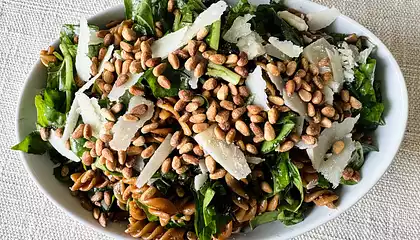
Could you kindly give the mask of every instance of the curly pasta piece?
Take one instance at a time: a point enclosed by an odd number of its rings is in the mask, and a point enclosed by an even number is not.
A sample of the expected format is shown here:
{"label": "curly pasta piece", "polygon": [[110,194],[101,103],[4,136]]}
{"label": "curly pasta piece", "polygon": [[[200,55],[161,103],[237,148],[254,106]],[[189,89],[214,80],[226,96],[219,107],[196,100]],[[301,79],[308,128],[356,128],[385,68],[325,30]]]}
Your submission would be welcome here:
{"label": "curly pasta piece", "polygon": [[106,184],[105,187],[108,183],[108,181],[103,177],[97,174],[93,170],[89,170],[83,173],[75,173],[70,176],[70,177],[74,182],[73,186],[71,187],[71,191],[77,191],[75,190],[84,191],[88,191],[95,187],[104,187],[104,184]]}
{"label": "curly pasta piece", "polygon": [[304,202],[313,202],[318,206],[326,206],[330,208],[336,208],[335,204],[334,203],[339,197],[333,191],[329,190],[317,190],[310,193],[305,194]]}

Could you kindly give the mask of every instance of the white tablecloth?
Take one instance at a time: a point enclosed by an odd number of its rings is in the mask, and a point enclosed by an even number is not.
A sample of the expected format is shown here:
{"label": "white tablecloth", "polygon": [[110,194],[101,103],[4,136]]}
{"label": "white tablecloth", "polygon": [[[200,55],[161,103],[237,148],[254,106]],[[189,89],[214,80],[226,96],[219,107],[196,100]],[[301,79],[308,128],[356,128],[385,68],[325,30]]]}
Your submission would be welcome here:
{"label": "white tablecloth", "polygon": [[[76,23],[81,15],[90,16],[102,10],[122,2],[121,0],[1,0],[0,5],[0,114],[1,121],[0,143],[0,239],[110,239],[76,222],[55,206],[39,191],[26,172],[17,153],[8,149],[16,143],[15,130],[15,114],[19,94],[32,65],[37,60],[40,49],[46,48],[48,44],[58,37],[60,26],[65,23]],[[336,219],[301,236],[297,239],[420,239],[420,203],[419,199],[420,185],[420,120],[419,84],[420,69],[419,65],[420,59],[420,0],[315,0],[329,6],[334,6],[372,31],[387,45],[398,61],[403,71],[407,84],[410,101],[409,121],[404,142],[391,168],[369,194],[353,207]]]}

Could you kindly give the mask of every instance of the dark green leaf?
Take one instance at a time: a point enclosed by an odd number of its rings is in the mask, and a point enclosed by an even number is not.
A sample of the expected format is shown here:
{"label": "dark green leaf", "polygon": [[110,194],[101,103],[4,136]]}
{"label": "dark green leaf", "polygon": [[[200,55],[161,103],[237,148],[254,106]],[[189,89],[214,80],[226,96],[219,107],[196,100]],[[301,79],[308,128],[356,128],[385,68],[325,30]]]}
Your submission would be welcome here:
{"label": "dark green leaf", "polygon": [[51,89],[63,91],[64,90],[66,73],[65,63],[60,63],[62,64],[56,65],[52,63],[51,62],[47,68],[47,84],[46,89]]}
{"label": "dark green leaf", "polygon": [[354,185],[358,183],[358,182],[355,181],[351,179],[350,180],[346,180],[342,177],[341,176],[340,183],[340,184],[347,185]]}
{"label": "dark green leaf", "polygon": [[270,141],[264,141],[261,148],[261,152],[262,154],[266,154],[274,150],[290,133],[294,128],[295,124],[293,123],[287,123],[283,125],[280,131],[280,132],[274,140]]}
{"label": "dark green leaf", "polygon": [[318,182],[317,186],[324,189],[328,189],[332,186],[330,182],[326,179],[325,178],[322,174],[318,173]]}
{"label": "dark green leaf", "polygon": [[207,8],[206,7],[200,0],[180,0],[178,1],[177,2],[177,6],[180,11],[180,15],[176,16],[175,17],[175,22],[173,28],[174,31],[178,30],[186,26],[191,26],[197,16],[203,11]]}
{"label": "dark green leaf", "polygon": [[42,140],[39,134],[39,132],[35,131],[31,133],[23,140],[23,141],[16,145],[11,148],[13,150],[17,150],[33,154],[44,154],[50,147],[49,143]]}
{"label": "dark green leaf", "polygon": [[252,219],[249,223],[252,230],[256,228],[257,226],[271,222],[276,221],[278,217],[279,213],[278,211],[274,211],[270,212],[266,212]]}
{"label": "dark green leaf", "polygon": [[65,124],[66,119],[66,115],[54,109],[54,106],[49,106],[46,102],[41,95],[36,95],[35,98],[35,106],[37,110],[37,123],[42,127],[52,127],[56,128],[63,127]]}
{"label": "dark green leaf", "polygon": [[288,154],[286,153],[282,153],[277,156],[276,164],[272,166],[268,166],[270,167],[273,180],[273,192],[269,195],[272,196],[282,191],[289,185],[291,181],[291,177],[289,172],[288,163]]}
{"label": "dark green leaf", "polygon": [[299,46],[303,46],[303,40],[299,32],[282,19],[278,17],[277,12],[286,9],[282,4],[263,4],[258,6],[255,15],[256,15],[252,21],[254,22],[254,30],[261,36],[266,40],[271,36],[279,38],[279,40],[286,40],[290,41]]}
{"label": "dark green leaf", "polygon": [[82,157],[82,156],[85,151],[89,151],[89,149],[85,148],[84,145],[85,144],[87,140],[83,138],[76,139],[70,138],[71,149],[78,157]]}
{"label": "dark green leaf", "polygon": [[373,152],[378,152],[379,150],[379,148],[377,146],[365,143],[361,143],[363,150],[363,154],[365,155],[370,152],[375,151]]}
{"label": "dark green leaf", "polygon": [[279,209],[279,214],[277,218],[280,221],[287,226],[296,224],[302,221],[303,221],[303,210],[302,208],[295,212],[290,211],[284,206],[280,206]]}
{"label": "dark green leaf", "polygon": [[[140,34],[145,35],[152,35],[155,33],[154,28],[154,22],[152,6],[152,0],[133,1],[135,0],[125,0],[124,3],[126,11],[126,18],[134,20],[133,29]],[[131,9],[131,14],[130,12]]]}
{"label": "dark green leaf", "polygon": [[304,194],[303,189],[302,180],[298,169],[290,160],[288,153],[287,154],[287,161],[288,167],[292,181],[293,185],[297,188],[300,194],[300,200],[297,201],[298,203],[296,207],[295,204],[290,203],[293,207],[289,209],[290,211],[295,212],[299,209],[302,203],[304,198]]}

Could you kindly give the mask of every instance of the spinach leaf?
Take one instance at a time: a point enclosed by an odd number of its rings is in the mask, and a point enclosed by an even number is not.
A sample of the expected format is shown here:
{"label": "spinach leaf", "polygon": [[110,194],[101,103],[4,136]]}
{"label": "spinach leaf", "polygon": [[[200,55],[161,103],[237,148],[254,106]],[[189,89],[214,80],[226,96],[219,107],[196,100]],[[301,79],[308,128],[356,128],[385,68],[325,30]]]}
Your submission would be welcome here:
{"label": "spinach leaf", "polygon": [[348,87],[351,92],[362,104],[362,109],[359,111],[355,111],[354,114],[360,114],[361,116],[358,122],[358,126],[367,129],[374,129],[378,126],[384,124],[382,117],[384,110],[384,105],[382,102],[381,95],[379,87],[380,83],[375,79],[374,74],[376,66],[376,60],[368,57],[367,63],[361,65],[356,69],[354,70],[355,74],[355,81],[351,84]]}
{"label": "spinach leaf", "polygon": [[363,154],[366,155],[368,153],[373,151],[378,152],[379,150],[380,149],[376,146],[365,143],[361,143],[363,150]]}
{"label": "spinach leaf", "polygon": [[56,90],[49,89],[45,89],[43,95],[45,104],[48,106],[49,106],[62,113],[64,113],[66,105],[65,104],[65,100],[66,98],[64,93]]}
{"label": "spinach leaf", "polygon": [[47,105],[47,103],[44,99],[42,95],[36,95],[35,98],[35,106],[37,110],[37,123],[42,127],[52,127],[56,128],[63,127],[65,124],[66,119],[66,115],[54,109],[54,106]]}
{"label": "spinach leaf", "polygon": [[293,208],[289,209],[293,212],[295,212],[301,207],[304,197],[304,195],[302,181],[298,168],[290,161],[289,155],[287,152],[287,158],[288,170],[289,170],[293,185],[299,191],[300,195],[300,200],[298,205]]}
{"label": "spinach leaf", "polygon": [[289,123],[291,122],[284,124],[281,129],[280,132],[274,140],[270,141],[264,141],[261,148],[261,152],[262,154],[266,154],[274,150],[290,133],[294,128],[295,124],[296,123]]}
{"label": "spinach leaf", "polygon": [[154,28],[154,22],[152,6],[152,0],[144,0],[140,1],[132,0],[124,0],[124,3],[126,11],[126,19],[130,19],[134,20],[133,29],[140,34],[145,35],[152,35],[155,33]]}
{"label": "spinach leaf", "polygon": [[158,21],[162,23],[163,27],[163,31],[164,33],[170,31],[174,22],[174,18],[173,14],[172,14],[167,11],[168,5],[168,0],[152,0],[152,6],[154,22]]}
{"label": "spinach leaf", "polygon": [[65,90],[64,89],[66,72],[65,63],[61,62],[58,66],[52,63],[51,62],[47,68],[47,81],[46,89],[57,89],[61,91]]}
{"label": "spinach leaf", "polygon": [[203,11],[207,8],[206,7],[201,1],[202,0],[180,0],[178,1],[177,2],[177,6],[180,11],[180,15],[179,16],[175,16],[175,21],[173,27],[173,31],[179,30],[180,29],[186,26],[191,26],[197,16]]}
{"label": "spinach leaf", "polygon": [[78,157],[82,157],[82,156],[84,152],[90,150],[86,148],[85,149],[84,145],[87,141],[86,139],[82,138],[76,139],[70,138],[70,143],[71,149]]}
{"label": "spinach leaf", "polygon": [[227,212],[222,211],[226,204],[219,199],[225,199],[226,190],[221,190],[223,187],[223,185],[217,182],[212,185],[208,182],[197,192],[195,197],[196,199],[196,214],[194,220],[194,225],[197,236],[202,240],[208,240],[212,239],[212,236],[220,232],[222,229],[231,218]]}
{"label": "spinach leaf", "polygon": [[270,212],[266,212],[252,219],[249,223],[252,230],[256,228],[257,226],[271,222],[276,221],[278,217],[279,213],[278,211],[274,211]]}
{"label": "spinach leaf", "polygon": [[181,71],[170,69],[172,68],[168,67],[163,74],[171,80],[171,89],[166,89],[162,88],[157,81],[157,77],[154,76],[152,72],[153,70],[152,68],[146,71],[140,79],[140,81],[146,80],[151,90],[153,95],[157,98],[168,97],[173,96],[177,96],[180,89],[188,89],[188,82],[190,78],[188,75]]}
{"label": "spinach leaf", "polygon": [[301,208],[294,212],[295,211],[289,211],[286,206],[280,206],[279,209],[279,214],[277,218],[277,220],[281,221],[283,224],[287,226],[296,224],[302,221],[303,221],[304,217],[303,212],[305,211]]}
{"label": "spinach leaf", "polygon": [[272,175],[273,183],[273,192],[268,196],[272,196],[284,190],[290,183],[291,182],[290,175],[287,162],[288,160],[288,153],[281,153],[277,156],[276,163],[273,164],[272,161],[267,161],[268,166]]}
{"label": "spinach leaf", "polygon": [[24,140],[11,148],[13,150],[17,150],[33,154],[44,154],[50,147],[49,143],[42,140],[38,131],[35,131],[26,136]]}
{"label": "spinach leaf", "polygon": [[351,179],[347,180],[346,180],[342,177],[341,176],[340,183],[340,184],[347,185],[355,185],[359,182],[357,182]]}
{"label": "spinach leaf", "polygon": [[318,182],[317,186],[324,189],[328,189],[332,186],[330,182],[326,179],[325,178],[321,173],[318,173]]}
{"label": "spinach leaf", "polygon": [[252,20],[254,26],[254,30],[261,36],[266,40],[271,36],[280,38],[278,40],[286,40],[290,41],[299,46],[303,46],[303,40],[297,30],[292,27],[286,22],[282,19],[278,17],[277,12],[281,10],[285,10],[287,8],[281,4],[263,4],[258,6],[255,13],[255,16]]}

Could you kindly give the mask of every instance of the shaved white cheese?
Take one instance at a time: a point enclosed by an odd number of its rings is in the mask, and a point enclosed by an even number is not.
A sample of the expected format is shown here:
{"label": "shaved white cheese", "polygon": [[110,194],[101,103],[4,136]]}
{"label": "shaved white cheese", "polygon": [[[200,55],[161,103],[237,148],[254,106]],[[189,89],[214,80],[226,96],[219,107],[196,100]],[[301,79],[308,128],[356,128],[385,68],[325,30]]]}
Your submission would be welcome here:
{"label": "shaved white cheese", "polygon": [[374,49],[375,48],[371,46],[366,49],[360,52],[358,58],[357,57],[357,62],[360,64],[366,64],[367,59],[370,55]]}
{"label": "shaved white cheese", "polygon": [[334,93],[330,87],[326,86],[324,86],[323,92],[324,96],[324,100],[327,104],[332,105],[333,105],[334,97]]}
{"label": "shaved white cheese", "polygon": [[65,147],[65,142],[62,141],[56,134],[54,130],[51,130],[50,132],[50,136],[48,140],[52,147],[63,156],[74,162],[79,162],[80,160],[80,158],[74,153],[70,150]]}
{"label": "shaved white cheese", "polygon": [[77,73],[78,77],[83,81],[85,82],[89,81],[90,75],[90,69],[92,62],[88,56],[89,48],[90,32],[89,27],[87,21],[83,16],[80,20],[80,30],[76,57],[75,61],[75,66]]}
{"label": "shaved white cheese", "polygon": [[250,60],[254,58],[262,55],[265,53],[265,49],[263,45],[261,44],[265,41],[255,32],[251,32],[251,33],[245,36],[240,38],[237,44],[238,49],[243,52],[247,53],[248,57]]}
{"label": "shaved white cheese", "polygon": [[295,45],[290,41],[281,41],[276,37],[271,37],[268,39],[268,43],[269,42],[280,51],[290,57],[293,58],[299,57],[302,52],[303,52],[303,48],[299,46]]}
{"label": "shaved white cheese", "polygon": [[243,16],[238,16],[234,21],[232,25],[226,33],[224,34],[223,39],[228,42],[233,43],[237,43],[239,39],[240,38],[249,34],[252,32],[251,28],[251,24],[247,22],[250,20],[255,16],[250,14],[246,14]]}
{"label": "shaved white cheese", "polygon": [[331,49],[326,49],[326,51],[330,60],[330,65],[332,72],[333,76],[333,80],[328,83],[328,86],[336,93],[337,93],[341,90],[343,85],[344,79],[343,69],[341,63],[341,59],[336,49],[330,50]]}
{"label": "shaved white cheese", "polygon": [[163,58],[167,58],[168,55],[184,45],[186,43],[183,40],[186,34],[189,29],[189,27],[185,27],[183,28],[178,30],[174,32],[170,33],[155,41],[153,43],[151,46],[152,52],[152,56],[155,58],[159,57],[165,59]]}
{"label": "shaved white cheese", "polygon": [[308,190],[312,189],[316,187],[318,183],[318,179],[314,179],[312,180],[306,185],[306,189]]}
{"label": "shaved white cheese", "polygon": [[305,149],[311,149],[316,147],[318,145],[316,144],[308,144],[304,143],[302,140],[300,141],[294,145],[300,149],[304,150]]}
{"label": "shaved white cheese", "polygon": [[201,173],[203,174],[199,174],[194,177],[194,189],[197,191],[199,191],[203,185],[204,185],[208,178],[208,173]]}
{"label": "shaved white cheese", "polygon": [[199,145],[212,156],[217,163],[218,163],[228,172],[235,178],[239,180],[247,177],[247,175],[251,173],[251,169],[249,167],[246,159],[242,151],[238,147],[233,144],[229,144],[224,141],[217,139],[214,133],[214,129],[217,125],[213,125],[206,130],[194,136],[194,138]]}
{"label": "shaved white cheese", "polygon": [[303,51],[303,55],[309,62],[317,65],[320,60],[324,58],[328,57],[328,52],[327,54],[326,49],[328,49],[332,51],[334,50],[333,46],[326,40],[322,38],[318,40],[305,47]]}
{"label": "shaved white cheese", "polygon": [[356,46],[347,44],[345,41],[340,44],[339,45],[339,49],[338,49],[341,59],[342,66],[344,70],[344,77],[345,81],[349,82],[353,82],[354,78],[354,68],[357,64],[356,60],[359,56],[358,50]]}
{"label": "shaved white cheese", "polygon": [[258,157],[250,156],[246,156],[246,158],[247,162],[253,164],[257,165],[265,161],[265,159]]}
{"label": "shaved white cheese", "polygon": [[82,86],[77,92],[82,93],[91,87],[99,77],[101,77],[103,70],[104,72],[105,62],[107,62],[111,58],[113,50],[114,50],[114,45],[110,45],[108,48],[103,60],[101,62],[99,66],[98,73],[97,75],[96,75]]}
{"label": "shaved white cheese", "polygon": [[145,72],[140,73],[127,73],[127,74],[129,78],[127,82],[117,87],[115,83],[114,85],[108,96],[108,98],[112,101],[118,101],[118,100],[131,86],[135,85],[143,74]]}
{"label": "shaved white cheese", "polygon": [[96,45],[100,44],[104,42],[104,38],[101,38],[97,36],[97,32],[96,29],[90,28],[90,32],[89,45]]}
{"label": "shaved white cheese", "polygon": [[77,94],[74,100],[71,107],[66,119],[66,123],[64,129],[63,136],[62,134],[61,140],[64,142],[68,140],[73,132],[77,124],[79,116],[79,106],[77,98],[76,100]]}
{"label": "shaved white cheese", "polygon": [[347,136],[340,140],[344,141],[345,146],[341,153],[337,155],[333,153],[332,155],[328,157],[326,161],[322,162],[318,170],[328,181],[332,183],[334,188],[339,185],[342,174],[343,171],[348,164],[351,158],[353,151],[356,149],[354,140],[353,142],[350,133],[350,136]]}
{"label": "shaved white cheese", "polygon": [[281,96],[283,93],[283,80],[281,76],[275,76],[270,73],[267,70],[267,73],[271,81],[276,87],[278,91],[280,91]]}
{"label": "shaved white cheese", "polygon": [[306,31],[308,30],[308,26],[305,21],[301,18],[287,11],[281,11],[277,13],[278,16],[284,20],[293,27],[297,29],[299,31]]}
{"label": "shaved white cheese", "polygon": [[287,56],[287,55],[282,52],[277,48],[271,44],[266,44],[264,47],[264,48],[266,52],[269,56],[275,57],[281,60],[290,60],[291,58]]}
{"label": "shaved white cheese", "polygon": [[283,98],[286,106],[290,108],[293,111],[297,113],[301,116],[306,116],[307,114],[307,107],[305,103],[301,100],[297,93],[294,92],[290,97],[288,94],[287,94],[285,89],[283,89]]}
{"label": "shaved white cheese", "polygon": [[183,39],[183,43],[186,44],[189,40],[194,38],[199,31],[205,27],[210,25],[215,22],[219,20],[224,12],[228,6],[227,3],[223,1],[219,1],[219,2],[211,4],[206,10],[199,14],[192,25],[188,30],[185,35]]}
{"label": "shaved white cheese", "polygon": [[199,162],[199,166],[201,173],[207,173],[209,172],[204,160],[200,160]]}
{"label": "shaved white cheese", "polygon": [[343,122],[339,123],[337,122],[333,122],[332,127],[327,129],[324,129],[321,133],[318,140],[318,144],[315,148],[307,150],[308,155],[312,162],[313,166],[316,170],[319,170],[324,161],[324,158],[327,152],[335,142],[342,139],[346,136],[353,130],[354,126],[359,118],[359,114],[356,118],[349,117],[351,118],[346,118]]}
{"label": "shaved white cheese", "polygon": [[324,28],[327,27],[333,23],[340,14],[339,10],[333,7],[333,8],[328,9],[318,12],[314,13],[310,13],[306,15],[307,19],[307,24],[309,25],[309,29],[313,31],[319,30]]}
{"label": "shaved white cheese", "polygon": [[254,96],[253,103],[253,104],[261,106],[264,110],[268,111],[269,109],[267,95],[265,92],[266,86],[266,82],[263,78],[262,75],[262,70],[260,66],[257,66],[252,73],[249,74],[245,82],[245,83],[247,87],[253,95]]}
{"label": "shaved white cheese", "polygon": [[142,104],[146,104],[148,107],[146,113],[142,115],[138,121],[128,121],[124,120],[122,116],[118,118],[118,120],[113,127],[112,131],[114,134],[112,139],[109,144],[111,148],[117,151],[120,150],[126,150],[130,144],[132,139],[135,135],[138,129],[144,126],[145,122],[146,122],[152,118],[154,111],[154,104],[152,101],[148,100],[141,96],[135,96],[130,99],[129,106],[127,112],[129,112],[136,106]]}
{"label": "shaved white cheese", "polygon": [[296,124],[295,129],[297,134],[301,135],[303,131],[305,119],[305,115],[299,115],[296,119]]}
{"label": "shaved white cheese", "polygon": [[99,135],[106,120],[100,113],[100,107],[96,98],[90,98],[86,95],[83,93],[76,93],[76,99],[77,99],[80,110],[80,114],[82,117],[83,121],[85,124],[89,124],[92,128],[92,135],[97,138],[99,138]]}
{"label": "shaved white cheese", "polygon": [[170,141],[172,134],[168,134],[165,139],[159,146],[156,150],[153,155],[143,169],[138,177],[136,182],[136,186],[140,188],[144,186],[152,177],[156,171],[160,168],[162,164],[169,155],[173,150],[174,148],[171,146]]}
{"label": "shaved white cheese", "polygon": [[[189,79],[188,83],[192,89],[197,89],[198,85],[199,78],[194,75],[194,71],[189,71],[185,70],[184,72],[189,75],[190,79]],[[200,54],[195,55],[201,57]]]}

